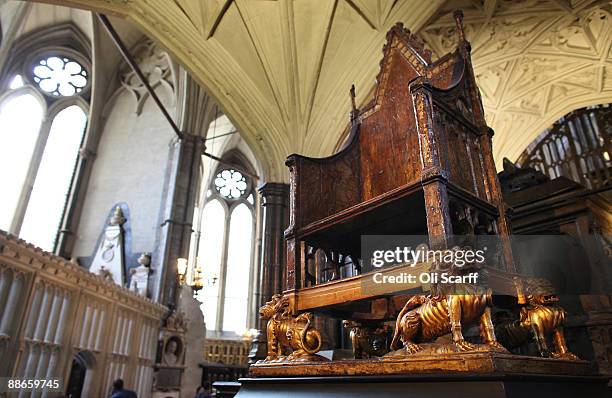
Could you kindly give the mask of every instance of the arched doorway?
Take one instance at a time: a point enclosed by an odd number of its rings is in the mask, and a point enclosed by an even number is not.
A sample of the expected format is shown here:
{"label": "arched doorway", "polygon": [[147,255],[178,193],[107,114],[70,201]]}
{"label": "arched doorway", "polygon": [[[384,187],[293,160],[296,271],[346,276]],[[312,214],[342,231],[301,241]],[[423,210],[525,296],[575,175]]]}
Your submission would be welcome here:
{"label": "arched doorway", "polygon": [[71,370],[66,390],[66,396],[70,398],[84,398],[90,396],[89,394],[96,361],[94,355],[88,351],[81,351],[74,356],[71,367]]}

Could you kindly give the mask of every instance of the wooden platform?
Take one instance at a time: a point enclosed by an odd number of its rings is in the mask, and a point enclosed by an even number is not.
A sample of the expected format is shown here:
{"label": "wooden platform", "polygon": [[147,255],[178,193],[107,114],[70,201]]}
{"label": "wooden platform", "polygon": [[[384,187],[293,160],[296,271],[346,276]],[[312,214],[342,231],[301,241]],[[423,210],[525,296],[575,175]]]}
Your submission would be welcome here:
{"label": "wooden platform", "polygon": [[250,367],[249,377],[240,380],[242,386],[236,398],[311,398],[341,397],[362,398],[370,397],[385,398],[409,397],[414,398],[525,398],[529,397],[546,398],[595,398],[612,397],[612,389],[607,387],[608,379],[594,374],[590,362],[531,357],[492,352],[473,352],[430,356],[393,357],[365,360],[342,360],[322,362],[275,363],[257,364]]}
{"label": "wooden platform", "polygon": [[498,375],[475,374],[463,375],[416,375],[372,377],[364,376],[289,378],[248,378],[239,380],[242,385],[236,398],[334,398],[342,397],[361,398],[396,398],[400,397],[417,398],[556,398],[603,398],[612,396],[611,389],[607,387],[607,378],[590,376],[530,375],[526,374]]}
{"label": "wooden platform", "polygon": [[275,377],[350,376],[434,374],[440,375],[483,374],[505,374],[569,375],[578,376],[593,375],[592,365],[586,361],[579,361],[533,357],[491,352],[475,352],[473,353],[450,353],[442,355],[436,355],[405,357],[388,357],[364,360],[342,360],[319,362],[291,362],[261,363],[252,365],[249,369],[249,377]]}

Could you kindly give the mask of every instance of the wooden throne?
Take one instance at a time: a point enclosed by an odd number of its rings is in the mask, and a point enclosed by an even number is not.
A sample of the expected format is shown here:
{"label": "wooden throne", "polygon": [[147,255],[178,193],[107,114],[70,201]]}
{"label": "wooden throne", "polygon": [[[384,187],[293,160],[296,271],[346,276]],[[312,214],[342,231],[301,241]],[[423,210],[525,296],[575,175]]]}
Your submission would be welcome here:
{"label": "wooden throne", "polygon": [[[285,233],[287,245],[287,289],[260,307],[261,318],[266,319],[267,357],[249,368],[250,379],[243,379],[243,396],[267,396],[282,390],[286,396],[337,396],[339,389],[333,384],[341,380],[343,393],[352,396],[400,396],[409,388],[435,377],[444,378],[451,374],[498,376],[499,391],[509,391],[503,377],[515,373],[587,375],[590,367],[567,349],[560,320],[547,331],[555,335],[555,358],[550,358],[543,325],[536,339],[541,357],[512,356],[495,338],[495,325],[513,335],[531,335],[522,319],[546,319],[552,326],[553,318],[562,320],[563,309],[552,304],[554,296],[541,281],[526,279],[531,289],[522,289],[523,280],[516,274],[503,201],[492,154],[492,130],[487,126],[470,59],[470,47],[463,34],[461,13],[455,13],[459,43],[457,49],[434,62],[422,44],[398,23],[388,33],[372,102],[358,110],[353,102],[349,137],[344,147],[332,157],[317,159],[292,154],[286,162],[290,170],[290,224]],[[416,235],[426,240],[429,247],[438,251],[452,248],[458,240],[487,234],[496,238],[495,259],[485,258],[487,286],[465,285],[462,290],[437,290],[421,286],[380,291],[367,285],[377,273],[395,269],[396,265],[371,272],[360,258],[363,235]],[[354,359],[343,357],[337,352],[315,355],[323,346],[323,334],[318,331],[313,312],[341,319],[349,332]],[[522,316],[515,320],[513,311],[493,322],[493,293],[513,310],[518,303]],[[435,380],[418,396],[449,396],[457,393],[456,389]],[[393,393],[383,385],[359,377],[372,375],[379,377],[406,377]],[[477,326],[479,333],[473,335],[480,343],[468,343],[463,334],[464,326]],[[490,384],[480,394],[471,388],[466,396],[491,396]],[[422,261],[415,265],[427,272],[440,264]],[[526,299],[534,302],[549,303],[546,311],[530,306]],[[537,385],[526,382],[517,391],[530,391]],[[390,345],[388,331],[395,326]],[[589,392],[585,396],[598,396],[599,392]],[[338,378],[329,384],[325,377]],[[476,379],[469,387],[479,385]]]}
{"label": "wooden throne", "polygon": [[[354,106],[354,91],[349,138],[343,148],[333,156],[317,159],[294,154],[288,157],[286,164],[290,170],[290,224],[285,233],[287,245],[287,291],[283,294],[290,299],[292,313],[321,308],[345,308],[344,314],[358,311],[346,308],[348,302],[368,301],[369,308],[359,310],[372,313],[376,298],[360,292],[360,241],[362,235],[429,235],[430,247],[444,248],[449,244],[448,239],[468,222],[473,230],[508,237],[508,226],[492,153],[492,130],[485,121],[483,107],[470,60],[470,45],[464,38],[461,15],[457,14],[458,48],[434,62],[422,43],[399,23],[388,32],[373,100],[360,110]],[[513,272],[514,268],[510,244],[505,242],[498,270]],[[379,317],[391,317],[385,309]]]}

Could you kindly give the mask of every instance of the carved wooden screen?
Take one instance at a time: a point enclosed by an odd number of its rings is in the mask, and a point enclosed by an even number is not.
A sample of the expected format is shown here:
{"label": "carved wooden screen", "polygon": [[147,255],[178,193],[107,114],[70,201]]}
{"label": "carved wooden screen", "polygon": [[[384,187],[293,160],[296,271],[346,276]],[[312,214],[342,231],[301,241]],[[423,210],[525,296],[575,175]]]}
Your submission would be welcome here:
{"label": "carved wooden screen", "polygon": [[441,132],[439,140],[441,165],[449,174],[450,181],[483,200],[488,200],[484,178],[483,161],[483,152],[477,128],[474,122],[467,119],[461,121],[456,114],[448,112],[437,104],[434,104],[434,113],[437,117],[439,128]]}
{"label": "carved wooden screen", "polygon": [[612,143],[612,106],[608,104],[579,109],[570,113],[555,123],[552,128],[546,130],[531,144],[527,148],[519,158],[518,163],[522,166],[533,167],[551,178],[556,178],[562,176],[569,178],[591,189],[595,189],[609,185],[611,181],[612,163],[610,158]]}

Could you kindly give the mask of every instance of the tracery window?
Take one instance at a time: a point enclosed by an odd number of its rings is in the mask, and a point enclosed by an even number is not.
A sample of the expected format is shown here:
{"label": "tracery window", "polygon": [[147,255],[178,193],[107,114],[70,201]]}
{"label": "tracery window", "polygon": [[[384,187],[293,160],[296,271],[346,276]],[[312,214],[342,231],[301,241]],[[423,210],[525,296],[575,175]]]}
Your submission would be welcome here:
{"label": "tracery window", "polygon": [[59,51],[52,53],[42,53],[14,67],[3,85],[5,91],[0,97],[0,168],[11,171],[4,174],[4,188],[0,200],[0,229],[5,230],[47,251],[54,251],[71,189],[75,182],[75,172],[87,122],[87,95],[89,87],[89,65],[67,50],[65,54]]}
{"label": "tracery window", "polygon": [[77,62],[67,57],[50,56],[40,59],[32,71],[33,79],[44,92],[56,96],[71,96],[81,92],[87,84],[87,73],[83,66]]}
{"label": "tracery window", "polygon": [[196,208],[194,219],[195,231],[191,246],[191,263],[200,265],[203,272],[204,287],[199,293],[198,298],[202,303],[201,308],[204,315],[208,335],[216,337],[234,337],[243,333],[247,330],[250,322],[248,309],[250,305],[254,251],[255,213],[253,189],[251,179],[240,171],[230,167],[220,167],[212,176],[210,184],[206,188],[201,207]]}
{"label": "tracery window", "polygon": [[518,163],[522,166],[535,168],[552,179],[563,176],[573,180],[591,189],[597,189],[609,186],[612,180],[612,162],[610,155],[612,148],[612,107],[609,103],[576,110],[571,112],[560,119],[550,128],[541,133],[525,150],[518,159]]}
{"label": "tracery window", "polygon": [[217,174],[214,182],[215,188],[224,198],[231,199],[236,199],[243,195],[246,191],[247,185],[245,177],[238,171],[231,169],[224,169]]}

